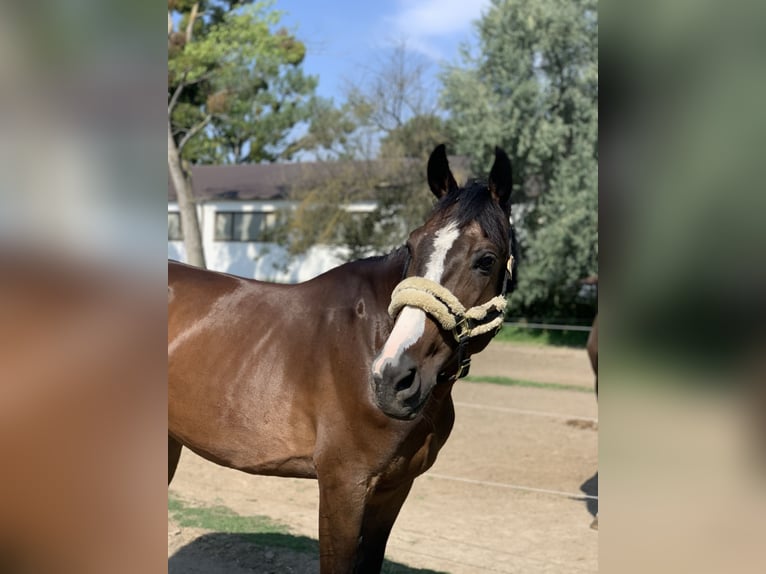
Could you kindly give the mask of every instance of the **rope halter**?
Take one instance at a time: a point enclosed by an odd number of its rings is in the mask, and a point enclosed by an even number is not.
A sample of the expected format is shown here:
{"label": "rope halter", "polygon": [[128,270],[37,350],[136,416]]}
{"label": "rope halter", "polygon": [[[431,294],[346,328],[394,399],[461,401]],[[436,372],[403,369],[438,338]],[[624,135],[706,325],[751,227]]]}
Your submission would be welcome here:
{"label": "rope halter", "polygon": [[[504,288],[502,293],[483,304],[466,309],[454,295],[444,286],[423,277],[413,276],[403,280],[394,288],[388,311],[390,316],[395,319],[403,307],[408,306],[418,308],[434,319],[445,331],[451,332],[458,345],[458,359],[459,367],[455,380],[468,375],[471,359],[466,353],[466,347],[470,339],[492,331],[493,337],[502,327],[507,302]],[[511,259],[507,266],[511,269]]]}

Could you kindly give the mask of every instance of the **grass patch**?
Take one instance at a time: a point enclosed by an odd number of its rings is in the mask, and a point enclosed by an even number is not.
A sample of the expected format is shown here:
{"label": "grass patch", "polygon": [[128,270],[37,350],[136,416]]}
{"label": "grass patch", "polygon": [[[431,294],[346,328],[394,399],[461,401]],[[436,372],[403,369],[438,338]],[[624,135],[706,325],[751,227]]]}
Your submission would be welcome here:
{"label": "grass patch", "polygon": [[275,521],[268,517],[259,515],[253,516],[243,516],[236,513],[227,507],[219,505],[209,507],[203,506],[193,506],[178,498],[168,495],[168,513],[180,526],[201,528],[213,531],[220,532],[250,534],[288,534],[290,530],[287,526]]}
{"label": "grass patch", "polygon": [[259,533],[238,534],[240,541],[260,547],[266,547],[282,549],[301,553],[319,555],[319,544],[318,540],[304,536],[280,533],[268,533],[262,532]]}
{"label": "grass patch", "polygon": [[493,341],[508,342],[513,343],[568,347],[584,349],[587,343],[589,332],[585,331],[574,331],[552,330],[536,329],[508,326],[504,326],[495,337]]}
{"label": "grass patch", "polygon": [[591,393],[595,392],[593,388],[570,384],[552,383],[519,380],[501,376],[469,376],[462,380],[470,382],[479,382],[510,386],[538,388],[556,390],[561,390]]}
{"label": "grass patch", "polygon": [[[271,548],[319,556],[319,544],[318,540],[305,536],[290,534],[289,527],[266,516],[243,516],[222,505],[210,506],[195,506],[169,493],[168,498],[168,513],[181,527],[195,527],[214,531],[200,537],[192,543],[205,547],[204,552],[209,553],[211,547],[218,548],[219,552],[230,552],[232,547],[253,545],[262,548]],[[415,568],[402,564],[385,560],[382,569],[382,574],[447,574],[428,569]],[[173,564],[174,556],[169,559],[169,565]]]}

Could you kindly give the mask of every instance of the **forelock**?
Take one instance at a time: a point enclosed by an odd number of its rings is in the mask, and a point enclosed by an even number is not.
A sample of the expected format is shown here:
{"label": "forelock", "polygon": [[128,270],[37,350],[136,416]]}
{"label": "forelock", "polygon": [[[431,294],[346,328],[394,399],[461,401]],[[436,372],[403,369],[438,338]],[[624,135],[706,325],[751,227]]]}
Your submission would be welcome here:
{"label": "forelock", "polygon": [[507,253],[510,237],[510,225],[503,213],[492,197],[486,182],[479,180],[473,180],[463,188],[453,191],[442,197],[435,207],[432,215],[452,219],[457,225],[461,229],[473,221],[477,222],[491,241],[497,245],[503,246],[503,250]]}

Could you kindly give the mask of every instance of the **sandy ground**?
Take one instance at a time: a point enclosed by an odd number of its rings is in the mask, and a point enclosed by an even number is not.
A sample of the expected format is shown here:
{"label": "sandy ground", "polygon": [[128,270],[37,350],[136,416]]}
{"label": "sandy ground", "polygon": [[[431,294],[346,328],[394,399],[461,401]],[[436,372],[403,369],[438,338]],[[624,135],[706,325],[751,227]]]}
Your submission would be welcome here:
{"label": "sandy ground", "polygon": [[593,389],[594,380],[589,360],[585,351],[577,349],[503,343],[491,343],[483,352],[473,358],[470,372],[471,376],[504,376],[527,381],[547,382],[577,385]]}
{"label": "sandy ground", "polygon": [[[597,405],[593,393],[460,382],[455,387],[456,425],[432,470],[417,479],[393,530],[387,549],[385,572],[472,574],[486,572],[535,574],[597,572],[598,531],[589,529],[597,502],[581,498],[584,493],[597,495]],[[208,505],[222,504],[243,515],[264,515],[289,526],[291,534],[304,543],[315,544],[299,537],[317,538],[318,491],[315,481],[253,476],[216,466],[185,450],[170,491],[184,500]],[[169,574],[318,572],[318,557],[312,552],[291,550],[235,535],[180,527],[170,519],[168,525]],[[527,380],[594,386],[585,351],[494,343],[473,360],[472,376],[503,376]]]}

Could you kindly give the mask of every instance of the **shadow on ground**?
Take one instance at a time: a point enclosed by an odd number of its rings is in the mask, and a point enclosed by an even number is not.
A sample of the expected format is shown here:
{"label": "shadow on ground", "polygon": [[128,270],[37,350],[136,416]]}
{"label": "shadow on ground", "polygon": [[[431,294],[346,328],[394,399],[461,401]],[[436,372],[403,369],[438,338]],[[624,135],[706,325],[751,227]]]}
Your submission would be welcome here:
{"label": "shadow on ground", "polygon": [[[580,490],[585,494],[591,496],[598,496],[598,471],[592,477],[587,480],[580,486]],[[598,513],[598,499],[586,499],[585,501],[588,512],[595,517]]]}
{"label": "shadow on ground", "polygon": [[[319,572],[319,550],[318,541],[308,537],[277,533],[238,534],[226,533],[208,533],[195,539],[175,552],[168,560],[168,574],[275,574],[313,574]],[[382,574],[447,574],[428,569],[419,569],[386,560],[382,570]]]}

